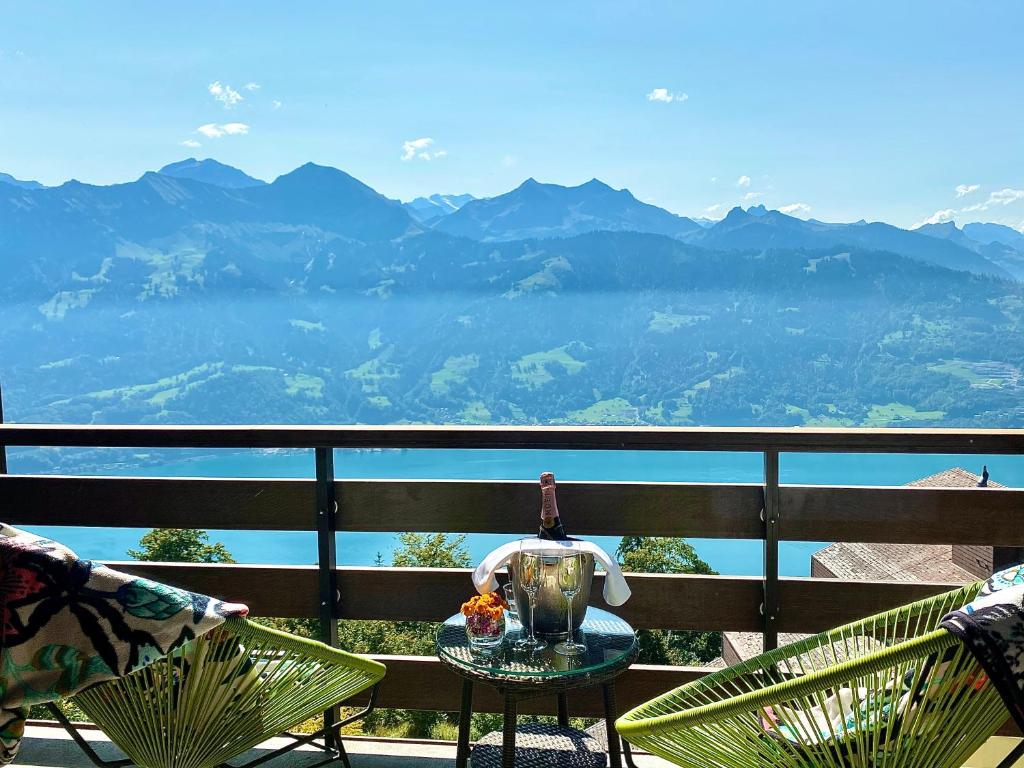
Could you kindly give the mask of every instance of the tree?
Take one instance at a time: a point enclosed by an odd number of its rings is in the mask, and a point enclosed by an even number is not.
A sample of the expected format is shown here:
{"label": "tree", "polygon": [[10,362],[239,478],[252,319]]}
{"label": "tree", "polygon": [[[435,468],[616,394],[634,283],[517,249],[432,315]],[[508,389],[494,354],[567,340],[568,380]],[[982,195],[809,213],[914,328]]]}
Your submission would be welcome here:
{"label": "tree", "polygon": [[196,529],[170,529],[162,528],[152,530],[140,539],[140,550],[130,549],[127,554],[134,559],[145,561],[207,563],[235,563],[234,559],[222,542],[210,543],[207,531]]}
{"label": "tree", "polygon": [[400,567],[465,568],[470,566],[470,556],[465,547],[466,535],[453,536],[441,533],[433,534],[423,534],[409,532],[398,534],[397,538],[401,546],[395,551],[393,558],[393,566]]}
{"label": "tree", "polygon": [[[695,550],[685,539],[662,537],[623,537],[617,550],[617,556],[624,571],[668,574],[673,573],[716,574],[709,564],[702,560]],[[639,662],[651,664],[691,665],[709,662],[721,654],[721,633],[666,630],[638,630],[637,634],[641,648]]]}

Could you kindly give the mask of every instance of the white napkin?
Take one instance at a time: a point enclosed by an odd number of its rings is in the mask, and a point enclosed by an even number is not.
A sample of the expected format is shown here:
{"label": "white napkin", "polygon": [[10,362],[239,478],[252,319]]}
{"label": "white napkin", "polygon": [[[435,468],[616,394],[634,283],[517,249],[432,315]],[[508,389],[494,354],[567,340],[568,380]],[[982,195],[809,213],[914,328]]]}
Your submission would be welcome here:
{"label": "white napkin", "polygon": [[619,606],[626,602],[632,594],[617,562],[595,543],[579,540],[555,541],[536,538],[513,541],[496,549],[486,556],[473,573],[473,583],[479,594],[485,594],[496,589],[498,585],[494,575],[496,571],[507,563],[513,556],[521,551],[544,556],[565,556],[577,553],[589,553],[602,565],[607,573],[604,584],[603,595],[606,602],[612,606]]}

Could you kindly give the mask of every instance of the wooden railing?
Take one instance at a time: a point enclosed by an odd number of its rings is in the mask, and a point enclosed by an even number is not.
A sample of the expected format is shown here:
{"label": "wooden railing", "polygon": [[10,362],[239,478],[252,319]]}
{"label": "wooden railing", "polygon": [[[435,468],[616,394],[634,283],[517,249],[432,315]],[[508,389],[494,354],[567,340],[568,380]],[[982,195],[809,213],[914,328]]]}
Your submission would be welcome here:
{"label": "wooden railing", "polygon": [[[308,448],[317,479],[199,479],[6,475],[0,478],[0,519],[15,525],[61,525],[317,531],[319,566],[215,565],[121,562],[118,567],[162,581],[248,603],[256,616],[439,621],[450,615],[470,587],[467,571],[450,569],[335,567],[332,544],[336,532],[369,531],[521,534],[535,526],[536,488],[532,482],[424,480],[335,480],[331,448],[570,449],[574,450],[751,451],[764,454],[764,484],[706,483],[559,482],[563,506],[586,511],[573,519],[573,532],[582,535],[626,535],[758,539],[765,542],[764,573],[759,577],[629,574],[633,598],[616,611],[638,628],[761,632],[769,648],[780,632],[812,632],[947,589],[955,585],[778,577],[778,541],[785,540],[1024,546],[1024,490],[779,485],[778,455],[789,452],[1024,454],[1024,430],[926,430],[550,427],[495,427],[77,426],[0,424],[0,467],[5,446],[65,446],[171,448]],[[390,668],[379,699],[382,706],[457,710],[457,681],[432,657],[380,657]],[[705,673],[699,668],[637,665],[621,681],[619,698],[627,707]],[[581,695],[572,702],[573,713],[598,714],[601,702]],[[498,699],[482,692],[477,708],[501,711]],[[525,711],[547,711],[552,701],[524,702]],[[594,603],[601,606],[600,587],[594,586]]]}

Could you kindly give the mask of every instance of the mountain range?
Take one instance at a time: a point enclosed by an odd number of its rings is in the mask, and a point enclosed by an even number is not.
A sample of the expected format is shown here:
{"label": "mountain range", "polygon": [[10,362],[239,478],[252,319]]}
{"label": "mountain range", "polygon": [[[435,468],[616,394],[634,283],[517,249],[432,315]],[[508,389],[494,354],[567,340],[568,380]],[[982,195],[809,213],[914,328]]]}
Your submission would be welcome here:
{"label": "mountain range", "polygon": [[[48,206],[82,213],[78,225],[89,230],[89,199],[99,210],[93,229],[102,229],[101,221],[152,214],[178,226],[188,221],[270,222],[314,224],[332,232],[369,243],[431,230],[484,242],[567,237],[594,231],[626,231],[661,234],[710,249],[734,251],[780,248],[828,248],[847,246],[888,252],[953,269],[1006,278],[1024,279],[1024,234],[998,224],[976,223],[959,229],[953,224],[926,225],[912,232],[883,222],[828,223],[801,219],[759,206],[732,209],[720,222],[695,221],[638,200],[627,190],[616,190],[596,179],[572,188],[529,179],[509,193],[479,200],[468,194],[425,196],[404,204],[384,197],[363,183],[336,169],[308,164],[268,184],[215,160],[190,158],[167,166],[132,183],[100,187],[70,182],[54,189],[0,175],[0,182],[36,193],[32,199],[7,197],[9,215],[22,216],[25,206],[36,208],[41,216]],[[3,203],[0,199],[0,224],[5,223]]]}
{"label": "mountain range", "polygon": [[[76,182],[36,189],[0,181],[0,371],[6,416],[12,420],[74,422],[346,422],[893,425],[1015,426],[1024,423],[1024,296],[1016,231],[989,224],[902,229],[881,223],[832,224],[801,220],[757,205],[710,224],[680,217],[595,181],[572,188],[530,181],[491,200],[446,195],[426,200],[448,212],[421,216],[340,170],[309,163],[266,184],[207,161],[187,161],[123,184],[97,186]],[[37,469],[59,459],[42,450]]]}

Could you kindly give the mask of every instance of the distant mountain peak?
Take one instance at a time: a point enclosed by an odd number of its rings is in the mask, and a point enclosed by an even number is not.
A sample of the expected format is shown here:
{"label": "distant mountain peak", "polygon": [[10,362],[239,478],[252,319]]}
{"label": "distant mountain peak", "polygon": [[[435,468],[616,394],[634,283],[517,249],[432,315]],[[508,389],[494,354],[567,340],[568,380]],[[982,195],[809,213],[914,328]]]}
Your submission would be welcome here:
{"label": "distant mountain peak", "polygon": [[436,223],[435,228],[441,231],[481,240],[505,240],[560,237],[596,231],[626,231],[651,233],[679,237],[702,228],[693,221],[652,205],[638,201],[627,189],[617,190],[596,178],[577,186],[541,183],[530,177],[511,192],[491,198],[471,201]]}
{"label": "distant mountain peak", "polygon": [[0,172],[0,183],[25,189],[39,189],[44,188],[44,185],[34,180],[20,180],[9,174]]}
{"label": "distant mountain peak", "polygon": [[436,193],[426,197],[418,197],[402,205],[418,222],[431,226],[436,223],[442,218],[453,213],[472,200],[477,199],[472,195],[467,193],[461,194],[442,194]]}
{"label": "distant mountain peak", "polygon": [[749,207],[746,212],[752,216],[764,216],[769,212],[763,203],[757,205]]}
{"label": "distant mountain peak", "polygon": [[752,216],[740,206],[733,207],[719,223],[736,223],[748,220]]}
{"label": "distant mountain peak", "polygon": [[219,162],[210,158],[200,160],[195,158],[187,159],[166,165],[157,172],[161,175],[177,178],[190,179],[215,186],[238,189],[264,185],[266,182],[255,178],[234,167]]}

